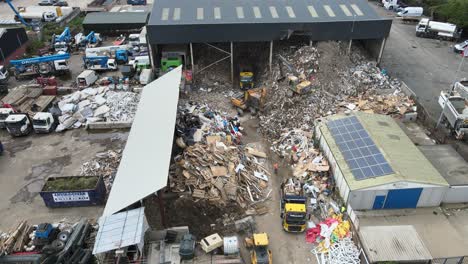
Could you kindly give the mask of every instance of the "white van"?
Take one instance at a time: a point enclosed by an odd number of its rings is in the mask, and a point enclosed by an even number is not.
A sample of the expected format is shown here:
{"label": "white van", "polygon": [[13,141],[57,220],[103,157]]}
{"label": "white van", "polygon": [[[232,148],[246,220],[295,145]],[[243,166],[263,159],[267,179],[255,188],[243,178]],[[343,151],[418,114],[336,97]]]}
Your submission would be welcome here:
{"label": "white van", "polygon": [[401,10],[401,11],[397,13],[397,16],[405,18],[406,17],[413,17],[411,18],[421,17],[423,13],[423,8],[421,7],[406,7]]}
{"label": "white van", "polygon": [[85,88],[90,86],[94,84],[98,78],[98,76],[95,71],[91,70],[85,70],[78,76],[76,81],[79,88]]}

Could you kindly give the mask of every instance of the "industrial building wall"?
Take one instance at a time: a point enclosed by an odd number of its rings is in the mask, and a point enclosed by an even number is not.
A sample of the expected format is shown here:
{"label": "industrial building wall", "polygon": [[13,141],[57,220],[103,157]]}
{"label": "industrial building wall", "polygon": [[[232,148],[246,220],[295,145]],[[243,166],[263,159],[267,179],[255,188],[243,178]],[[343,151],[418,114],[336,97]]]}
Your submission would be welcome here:
{"label": "industrial building wall", "polygon": [[388,190],[360,190],[358,191],[352,191],[349,197],[349,203],[354,210],[368,210],[372,209],[374,204],[375,198],[377,196],[387,196],[388,192]]}
{"label": "industrial building wall", "polygon": [[319,128],[316,128],[316,136],[319,140],[319,144],[321,151],[322,149],[323,154],[327,159],[328,160],[330,165],[331,171],[335,180],[336,187],[338,188],[340,195],[343,199],[346,203],[347,202],[349,197],[350,191],[349,187],[337,163],[335,158],[328,145],[324,137],[323,138]]}
{"label": "industrial building wall", "polygon": [[468,185],[464,185],[462,186],[451,186],[448,188],[446,193],[442,200],[443,203],[463,203],[468,202]]}
{"label": "industrial building wall", "polygon": [[446,187],[442,187],[436,186],[438,187],[425,187],[423,190],[419,199],[417,207],[426,207],[439,206],[441,203],[446,193],[448,188]]}
{"label": "industrial building wall", "polygon": [[23,46],[24,44],[28,42],[28,37],[26,33],[24,28],[10,28],[5,30],[7,31],[1,35],[0,38],[0,61],[3,65],[3,61],[5,60],[11,55],[19,48]]}
{"label": "industrial building wall", "polygon": [[383,196],[388,197],[390,191],[394,190],[399,190],[422,189],[421,193],[418,200],[416,207],[426,207],[439,206],[447,190],[447,187],[441,186],[435,186],[416,183],[408,182],[397,182],[399,183],[377,186],[369,189],[352,191],[349,198],[349,202],[353,209],[358,210],[364,210],[373,209],[374,205],[377,196]]}

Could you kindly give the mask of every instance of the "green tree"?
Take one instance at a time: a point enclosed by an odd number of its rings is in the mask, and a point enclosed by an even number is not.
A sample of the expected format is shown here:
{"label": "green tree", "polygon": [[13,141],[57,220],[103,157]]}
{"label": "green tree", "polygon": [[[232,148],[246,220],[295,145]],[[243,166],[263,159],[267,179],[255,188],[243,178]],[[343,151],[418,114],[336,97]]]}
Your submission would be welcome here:
{"label": "green tree", "polygon": [[443,3],[439,0],[432,0],[429,2],[433,2],[431,9],[438,14],[444,17],[447,21],[457,25],[458,26],[464,28],[468,28],[468,0],[451,0],[443,1]]}

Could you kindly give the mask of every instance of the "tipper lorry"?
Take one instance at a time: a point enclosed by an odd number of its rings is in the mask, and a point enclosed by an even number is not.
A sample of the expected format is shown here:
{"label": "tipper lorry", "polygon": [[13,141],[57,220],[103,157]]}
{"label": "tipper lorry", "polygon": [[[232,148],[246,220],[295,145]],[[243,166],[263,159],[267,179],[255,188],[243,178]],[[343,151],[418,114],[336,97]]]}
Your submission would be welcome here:
{"label": "tipper lorry", "polygon": [[305,231],[306,227],[307,215],[306,209],[307,197],[305,197],[303,193],[303,189],[300,182],[291,178],[290,178],[281,185],[281,197],[280,206],[282,222],[283,229],[288,232],[301,232]]}

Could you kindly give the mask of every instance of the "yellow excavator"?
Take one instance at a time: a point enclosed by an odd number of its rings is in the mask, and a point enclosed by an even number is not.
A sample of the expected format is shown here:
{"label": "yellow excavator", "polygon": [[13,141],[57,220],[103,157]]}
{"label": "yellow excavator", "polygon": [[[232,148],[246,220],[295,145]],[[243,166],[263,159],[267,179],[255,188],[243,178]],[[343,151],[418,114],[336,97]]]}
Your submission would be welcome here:
{"label": "yellow excavator", "polygon": [[239,115],[242,115],[245,110],[249,110],[253,115],[263,107],[266,95],[266,88],[253,88],[255,89],[250,89],[243,92],[238,92],[234,94],[231,98],[231,102],[237,109]]}
{"label": "yellow excavator", "polygon": [[240,84],[240,89],[243,90],[253,89],[254,87],[254,74],[251,68],[252,67],[248,67],[245,66],[241,67],[239,76]]}
{"label": "yellow excavator", "polygon": [[272,254],[270,250],[268,248],[269,243],[268,236],[266,233],[255,233],[257,234],[253,234],[252,240],[251,259],[251,263],[254,264],[271,264],[273,263],[272,258]]}

